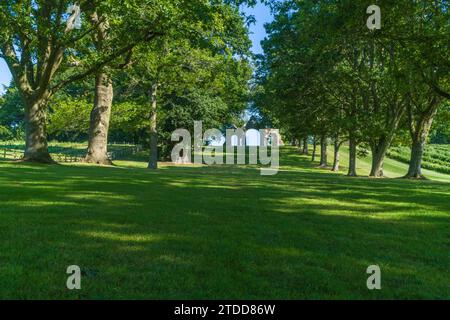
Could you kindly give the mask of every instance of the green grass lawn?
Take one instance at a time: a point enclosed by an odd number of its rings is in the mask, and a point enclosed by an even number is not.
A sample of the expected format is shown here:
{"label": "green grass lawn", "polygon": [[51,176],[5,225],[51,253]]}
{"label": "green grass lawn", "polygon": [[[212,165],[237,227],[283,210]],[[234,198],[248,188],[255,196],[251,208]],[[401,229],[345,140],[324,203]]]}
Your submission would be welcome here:
{"label": "green grass lawn", "polygon": [[[406,165],[392,160],[386,160],[386,174],[393,179],[350,178],[320,169],[290,147],[282,151],[282,169],[277,176],[261,176],[256,168],[219,166],[209,167],[176,167],[165,165],[157,172],[146,171],[144,162],[122,161],[115,167],[100,167],[85,165],[61,165],[45,166],[6,162],[0,162],[0,298],[124,299],[313,299],[450,298],[450,175],[424,171],[431,180],[419,181],[396,179],[406,173]],[[82,290],[70,292],[66,287],[66,268],[70,265],[78,265],[83,269]],[[367,266],[378,264],[382,272],[382,291],[369,291],[366,286]],[[362,159],[359,164],[359,174],[367,174],[370,159]],[[347,156],[344,149],[343,160],[345,165]]]}

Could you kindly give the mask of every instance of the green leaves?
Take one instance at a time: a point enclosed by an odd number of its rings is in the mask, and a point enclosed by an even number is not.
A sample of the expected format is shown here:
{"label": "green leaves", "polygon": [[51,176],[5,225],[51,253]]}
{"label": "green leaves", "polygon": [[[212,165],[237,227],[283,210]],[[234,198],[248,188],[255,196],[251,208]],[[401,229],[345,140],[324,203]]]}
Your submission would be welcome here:
{"label": "green leaves", "polygon": [[[68,17],[67,8],[72,2],[64,1],[40,2],[28,12],[19,13],[25,17],[21,21],[27,26],[22,29],[33,39],[28,46],[30,57],[23,57],[25,65],[32,65],[29,73],[24,69],[17,73],[17,79],[21,78],[33,90],[38,90],[37,79],[43,79],[45,66],[49,61],[44,47],[53,44],[62,46],[63,53],[60,64],[54,61],[55,70],[48,79],[47,88],[63,89],[62,94],[55,94],[49,104],[49,132],[51,136],[75,140],[84,136],[87,131],[90,108],[93,98],[93,87],[81,82],[101,69],[109,73],[113,80],[116,93],[111,122],[111,129],[113,136],[119,132],[130,137],[145,136],[149,120],[149,104],[148,91],[156,81],[159,85],[158,103],[164,123],[193,122],[193,115],[204,117],[208,123],[217,125],[227,122],[233,122],[248,105],[248,84],[252,71],[248,60],[250,44],[245,18],[239,11],[238,7],[243,1],[175,0],[132,0],[126,1],[106,0],[102,1],[81,1],[82,17],[82,29],[73,29],[65,34],[63,28]],[[26,6],[17,2],[14,8],[3,6],[2,14],[12,17],[16,11],[24,10]],[[17,59],[25,48],[19,40],[17,48]],[[129,57],[129,50],[112,57],[117,52],[129,46],[133,54]],[[156,34],[150,41],[143,41],[146,34]],[[41,15],[50,14],[53,18],[46,22]],[[131,62],[126,69],[118,69],[124,62]],[[104,32],[100,35],[97,30],[100,25]],[[18,29],[10,28],[11,33],[18,33]],[[96,23],[94,13],[99,18]]]}
{"label": "green leaves", "polygon": [[268,37],[263,44],[265,55],[261,59],[258,70],[258,84],[264,88],[257,97],[261,112],[274,116],[295,135],[312,134],[343,129],[357,134],[368,142],[390,132],[402,116],[406,103],[405,96],[411,93],[424,93],[426,97],[431,97],[430,88],[437,94],[445,95],[449,90],[449,52],[450,18],[448,8],[438,2],[416,1],[380,1],[376,4],[382,8],[382,30],[371,31],[365,26],[367,2],[350,0],[320,2],[307,0],[303,1],[287,1],[274,6],[276,15],[274,21],[267,26]]}

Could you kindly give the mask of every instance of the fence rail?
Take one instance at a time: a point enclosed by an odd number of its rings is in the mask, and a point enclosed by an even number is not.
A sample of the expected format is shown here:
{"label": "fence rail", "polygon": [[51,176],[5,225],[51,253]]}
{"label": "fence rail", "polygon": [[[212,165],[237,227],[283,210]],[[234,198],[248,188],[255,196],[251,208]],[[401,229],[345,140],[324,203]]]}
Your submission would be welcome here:
{"label": "fence rail", "polygon": [[141,151],[142,151],[142,146],[138,145],[134,146],[125,148],[110,152],[108,152],[108,154],[109,158],[113,161],[116,160],[120,160],[133,155]]}
{"label": "fence rail", "polygon": [[0,158],[2,159],[6,159],[17,160],[23,158],[23,154],[24,154],[23,150],[11,148],[0,148]]}
{"label": "fence rail", "polygon": [[[135,154],[142,150],[142,146],[138,145],[134,146],[129,145],[127,147],[119,149],[115,145],[116,150],[107,153],[109,157],[112,161],[116,160],[120,160],[126,158]],[[24,156],[24,150],[15,146],[11,147],[0,146],[0,160],[21,160]],[[74,154],[74,151],[69,151],[66,153],[54,153],[50,152],[50,154],[55,161],[63,163],[70,163],[83,162],[84,158],[84,154]]]}

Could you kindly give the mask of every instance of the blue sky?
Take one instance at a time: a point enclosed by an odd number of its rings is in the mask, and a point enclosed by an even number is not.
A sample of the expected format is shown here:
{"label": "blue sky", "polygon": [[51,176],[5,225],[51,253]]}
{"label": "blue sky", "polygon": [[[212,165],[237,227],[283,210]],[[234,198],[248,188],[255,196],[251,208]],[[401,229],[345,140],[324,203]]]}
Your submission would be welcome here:
{"label": "blue sky", "polygon": [[[251,32],[250,36],[253,43],[253,53],[263,53],[260,44],[261,40],[263,40],[266,34],[264,28],[264,24],[271,21],[272,19],[269,8],[268,8],[261,4],[259,4],[253,8],[244,8],[245,12],[252,15],[256,18],[256,23],[250,26],[250,30]],[[4,92],[3,91],[3,85],[8,85],[11,80],[11,75],[3,59],[0,59],[0,93]]]}
{"label": "blue sky", "polygon": [[9,84],[11,79],[11,75],[3,59],[0,59],[0,93],[3,92],[3,85],[7,85]]}
{"label": "blue sky", "polygon": [[272,17],[270,11],[270,9],[262,4],[258,3],[254,8],[245,8],[244,10],[245,12],[254,16],[256,20],[256,23],[250,26],[250,33],[251,31],[250,37],[253,43],[253,52],[258,54],[263,53],[260,43],[266,35],[264,24],[272,21]]}

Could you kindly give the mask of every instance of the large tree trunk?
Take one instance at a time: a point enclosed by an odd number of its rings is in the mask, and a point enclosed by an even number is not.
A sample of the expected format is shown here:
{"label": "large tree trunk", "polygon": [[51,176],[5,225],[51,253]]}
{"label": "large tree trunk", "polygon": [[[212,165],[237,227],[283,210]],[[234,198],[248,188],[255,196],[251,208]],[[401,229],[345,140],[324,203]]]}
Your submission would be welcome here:
{"label": "large tree trunk", "polygon": [[326,136],[322,136],[321,139],[321,148],[320,167],[322,168],[326,168],[327,166],[328,161],[327,160],[327,149],[328,145]]}
{"label": "large tree trunk", "polygon": [[423,178],[422,173],[422,161],[424,150],[425,145],[425,141],[424,141],[420,139],[420,140],[413,141],[411,151],[411,155],[408,172],[406,176],[408,178]]}
{"label": "large tree trunk", "polygon": [[371,171],[369,175],[371,177],[379,178],[384,177],[384,156],[381,152],[377,152],[372,154],[372,164]]}
{"label": "large tree trunk", "polygon": [[380,137],[371,142],[372,158],[372,166],[370,174],[370,177],[374,177],[376,178],[383,177],[384,175],[383,167],[385,155],[393,140],[400,121],[405,110],[405,107],[397,107],[393,112],[393,114],[389,124],[385,129],[385,133]]}
{"label": "large tree trunk", "polygon": [[315,135],[313,138],[313,147],[312,158],[312,162],[314,162],[316,157],[317,149],[317,140]]}
{"label": "large tree trunk", "polygon": [[88,149],[85,161],[91,163],[109,165],[112,163],[108,156],[108,150],[107,152],[109,126],[113,96],[113,88],[112,81],[106,73],[101,72],[96,77],[95,100],[94,107],[91,113],[90,119],[89,140]]}
{"label": "large tree trunk", "polygon": [[335,141],[334,142],[334,158],[332,170],[334,172],[339,172],[340,164],[340,147],[341,145],[339,141],[339,137],[336,137]]}
{"label": "large tree trunk", "polygon": [[435,116],[441,99],[433,98],[427,107],[423,112],[418,112],[414,113],[413,105],[409,105],[408,112],[409,120],[410,134],[412,139],[411,154],[408,172],[405,178],[414,178],[416,179],[423,178],[422,171],[422,161],[426,142]]}
{"label": "large tree trunk", "polygon": [[383,169],[385,156],[390,144],[390,140],[389,143],[386,138],[382,138],[378,143],[374,144],[371,145],[372,157],[372,165],[370,175],[370,177],[381,178],[379,177],[384,177],[384,171]]}
{"label": "large tree trunk", "polygon": [[157,121],[157,91],[158,85],[154,84],[150,90],[151,108],[151,113],[150,136],[150,160],[148,166],[149,169],[158,169],[158,144]]}
{"label": "large tree trunk", "polygon": [[349,147],[349,165],[348,176],[352,177],[356,177],[357,175],[356,165],[357,153],[357,144],[356,139],[352,136],[354,135],[350,134]]}
{"label": "large tree trunk", "polygon": [[303,151],[302,149],[303,154],[307,155],[309,154],[308,145],[308,137],[305,137],[303,140]]}
{"label": "large tree trunk", "polygon": [[423,178],[422,171],[422,162],[426,140],[428,137],[433,121],[435,115],[437,111],[437,107],[425,115],[415,123],[410,123],[410,130],[412,141],[411,151],[411,155],[408,172],[406,176],[408,178]]}
{"label": "large tree trunk", "polygon": [[27,161],[43,163],[54,163],[49,153],[48,148],[46,130],[46,99],[38,99],[34,101],[25,101],[25,106],[26,143],[24,157],[23,161]]}
{"label": "large tree trunk", "polygon": [[[89,143],[85,162],[108,165],[112,163],[107,151],[109,126],[113,96],[113,84],[104,67],[98,71],[96,76],[95,89],[95,97],[94,106],[90,116]],[[108,38],[108,32],[109,24],[107,20],[100,16],[97,12],[93,12],[90,17],[92,25],[96,27],[96,32],[93,37],[94,42],[96,49],[100,52],[105,51],[109,51],[109,47],[106,46]]]}

